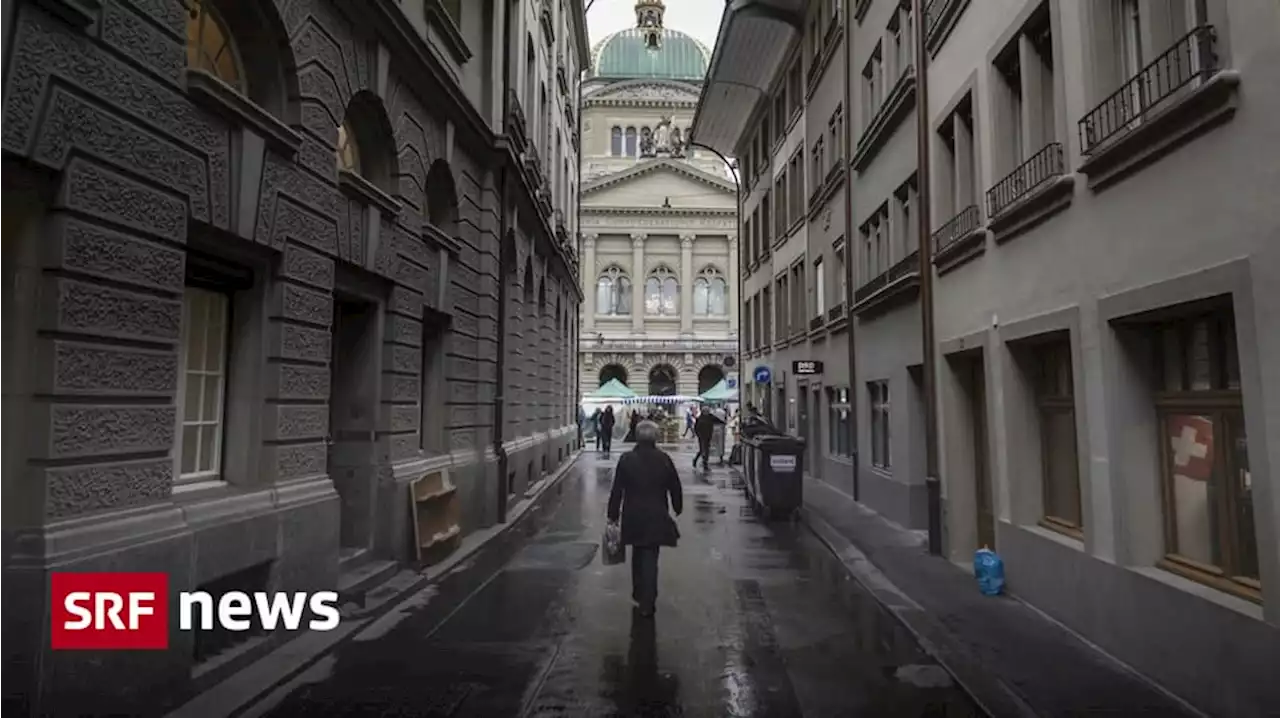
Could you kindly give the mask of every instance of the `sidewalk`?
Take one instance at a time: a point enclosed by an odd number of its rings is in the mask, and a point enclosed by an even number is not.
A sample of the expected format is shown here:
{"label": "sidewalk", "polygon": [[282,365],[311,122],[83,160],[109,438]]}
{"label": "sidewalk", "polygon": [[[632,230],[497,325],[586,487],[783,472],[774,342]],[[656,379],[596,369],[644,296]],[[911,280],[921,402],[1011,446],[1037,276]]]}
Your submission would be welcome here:
{"label": "sidewalk", "polygon": [[946,560],[927,555],[923,532],[905,530],[854,501],[851,497],[821,481],[805,479],[804,520],[861,583],[881,601],[993,716],[1198,716],[1202,715],[1014,596],[988,597],[981,594],[972,575]]}

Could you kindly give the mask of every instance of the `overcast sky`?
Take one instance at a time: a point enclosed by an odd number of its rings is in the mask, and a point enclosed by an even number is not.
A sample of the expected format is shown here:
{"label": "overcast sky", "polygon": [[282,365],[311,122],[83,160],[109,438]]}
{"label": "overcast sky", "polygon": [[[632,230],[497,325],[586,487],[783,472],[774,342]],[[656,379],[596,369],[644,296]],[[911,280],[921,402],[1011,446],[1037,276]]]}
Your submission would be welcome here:
{"label": "overcast sky", "polygon": [[[713,49],[721,17],[725,4],[723,0],[666,0],[666,11],[664,15],[664,26],[682,31],[703,42],[709,49]],[[590,44],[593,46],[610,33],[636,26],[635,0],[595,0],[587,14]]]}

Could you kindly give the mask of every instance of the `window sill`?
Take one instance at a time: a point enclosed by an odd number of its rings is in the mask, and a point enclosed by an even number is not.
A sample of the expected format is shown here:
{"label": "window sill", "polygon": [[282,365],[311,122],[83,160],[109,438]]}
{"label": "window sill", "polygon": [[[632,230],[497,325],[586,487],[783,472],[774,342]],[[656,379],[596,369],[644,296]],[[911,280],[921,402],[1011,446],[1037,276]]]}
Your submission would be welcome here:
{"label": "window sill", "polygon": [[844,166],[842,161],[836,160],[828,171],[823,181],[811,196],[809,200],[808,213],[809,222],[815,221],[822,209],[826,207],[834,195],[844,184]]}
{"label": "window sill", "polygon": [[464,64],[471,59],[472,53],[465,41],[457,25],[438,0],[425,0],[425,13],[428,25],[438,32],[447,51],[458,64]]}
{"label": "window sill", "polygon": [[1135,127],[1091,150],[1079,168],[1079,172],[1087,176],[1089,188],[1096,191],[1102,190],[1151,164],[1178,147],[1232,118],[1237,108],[1240,75],[1238,71],[1227,70],[1220,72],[1176,102],[1144,119]]}
{"label": "window sill", "polygon": [[872,0],[857,0],[854,10],[854,20],[860,24],[865,17],[869,9],[872,4]]}
{"label": "window sill", "polygon": [[833,19],[824,36],[822,49],[814,61],[814,65],[808,74],[805,91],[806,101],[811,99],[815,95],[836,55],[835,49],[843,38],[843,28],[840,22]]}
{"label": "window sill", "polygon": [[917,82],[915,68],[910,66],[898,79],[886,99],[862,134],[850,163],[855,170],[861,172],[866,169],[882,147],[887,143],[895,127],[905,120],[915,106]]}
{"label": "window sill", "polygon": [[390,216],[398,215],[402,206],[399,202],[364,178],[347,170],[339,170],[339,188],[348,196],[366,204],[376,206]]}
{"label": "window sill", "polygon": [[1073,200],[1076,181],[1076,174],[1065,174],[1053,178],[1036,189],[1006,207],[988,221],[988,228],[997,243],[1002,243],[1030,230],[1069,207]]}
{"label": "window sill", "polygon": [[247,127],[263,137],[266,142],[290,159],[296,156],[302,142],[301,136],[269,113],[207,71],[188,68],[185,74],[186,90],[193,100],[238,126]]}
{"label": "window sill", "polygon": [[919,290],[920,274],[918,253],[913,253],[866,283],[855,292],[853,314],[861,317],[897,304],[914,299]]}
{"label": "window sill", "polygon": [[1159,566],[1128,567],[1130,571],[1172,588],[1192,595],[1257,621],[1264,621],[1262,605],[1217,588],[1201,581],[1186,577],[1180,571],[1165,569],[1166,563],[1162,561]]}
{"label": "window sill", "polygon": [[78,29],[84,30],[92,25],[97,18],[102,6],[101,0],[38,0],[37,4],[50,13],[62,19]]}
{"label": "window sill", "polygon": [[456,257],[459,253],[461,249],[461,243],[456,239],[434,225],[428,224],[423,227],[422,234],[422,238],[434,244],[448,252],[451,255]]}
{"label": "window sill", "polygon": [[1085,548],[1084,538],[1082,533],[1078,531],[1073,531],[1063,526],[1041,519],[1037,524],[1025,525],[1021,527],[1030,533],[1068,548],[1083,552]]}

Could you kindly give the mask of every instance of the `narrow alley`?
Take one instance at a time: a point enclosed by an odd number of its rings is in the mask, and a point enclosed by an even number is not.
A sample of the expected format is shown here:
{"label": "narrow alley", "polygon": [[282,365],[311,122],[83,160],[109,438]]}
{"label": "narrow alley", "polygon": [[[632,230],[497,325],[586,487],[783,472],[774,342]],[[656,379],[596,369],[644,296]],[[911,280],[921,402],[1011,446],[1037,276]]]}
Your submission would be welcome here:
{"label": "narrow alley", "polygon": [[689,453],[675,452],[686,496],[679,548],[662,553],[657,616],[651,620],[632,618],[628,567],[602,565],[598,555],[606,502],[615,463],[586,452],[562,480],[560,503],[530,535],[507,540],[416,595],[259,703],[247,716],[318,714],[405,716],[974,716],[981,712],[873,600],[850,582],[834,557],[801,526],[784,522],[766,524],[753,514],[727,468],[694,472]]}

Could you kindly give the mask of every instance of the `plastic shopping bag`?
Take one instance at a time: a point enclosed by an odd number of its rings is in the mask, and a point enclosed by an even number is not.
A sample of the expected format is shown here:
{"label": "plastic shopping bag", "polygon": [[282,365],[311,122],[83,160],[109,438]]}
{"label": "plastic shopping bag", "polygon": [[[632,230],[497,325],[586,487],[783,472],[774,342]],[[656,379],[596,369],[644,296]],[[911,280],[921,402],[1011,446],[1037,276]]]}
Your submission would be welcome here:
{"label": "plastic shopping bag", "polygon": [[621,533],[619,524],[615,522],[610,522],[606,525],[602,542],[602,561],[604,565],[617,565],[626,562],[626,549],[621,540]]}
{"label": "plastic shopping bag", "polygon": [[986,548],[982,548],[975,553],[974,562],[974,575],[978,581],[980,590],[984,595],[993,596],[1000,595],[1003,591],[1005,581],[1004,576],[1004,568],[1002,560],[996,553]]}

